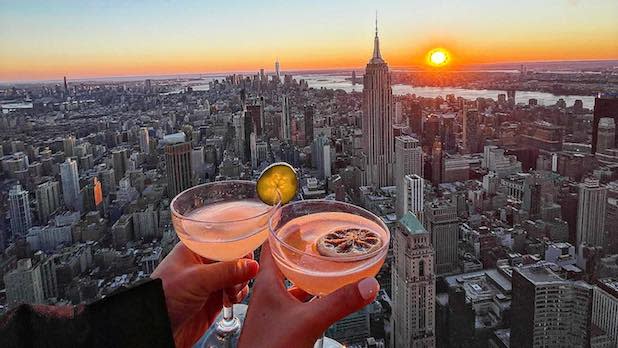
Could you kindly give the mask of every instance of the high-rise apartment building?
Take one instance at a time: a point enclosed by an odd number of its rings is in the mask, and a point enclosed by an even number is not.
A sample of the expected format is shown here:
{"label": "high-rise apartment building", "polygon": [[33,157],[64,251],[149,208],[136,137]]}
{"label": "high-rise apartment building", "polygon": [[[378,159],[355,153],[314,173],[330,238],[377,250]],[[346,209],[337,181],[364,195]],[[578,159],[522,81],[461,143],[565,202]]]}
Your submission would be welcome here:
{"label": "high-rise apartment building", "polygon": [[54,181],[48,181],[38,185],[35,193],[37,205],[37,211],[38,219],[39,223],[44,224],[48,221],[51,215],[57,211],[60,206],[60,186],[58,182]]}
{"label": "high-rise apartment building", "polygon": [[512,275],[512,290],[510,347],[516,348],[531,347],[587,347],[590,333],[590,321],[592,293],[592,286],[582,281],[565,280],[552,271],[547,264],[535,264],[531,265],[515,268]]}
{"label": "high-rise apartment building", "polygon": [[391,341],[391,347],[398,348],[424,348],[435,347],[435,279],[433,262],[434,254],[431,244],[431,237],[414,214],[407,211],[399,221],[393,233],[393,251],[394,259],[392,273],[392,296],[393,302],[392,323],[393,337]]}
{"label": "high-rise apartment building", "polygon": [[393,185],[393,162],[394,154],[393,121],[393,101],[391,85],[391,77],[387,63],[381,58],[378,33],[376,22],[373,56],[366,67],[364,78],[363,101],[363,120],[362,125],[364,150],[367,157],[366,174],[368,185],[380,187]]}
{"label": "high-rise apartment building", "polygon": [[14,185],[9,191],[8,199],[9,201],[9,213],[11,230],[13,235],[24,235],[32,225],[32,216],[29,201],[29,196],[28,191],[22,189],[21,185]]}
{"label": "high-rise apartment building", "polygon": [[60,163],[61,185],[62,183],[63,200],[67,208],[73,210],[80,210],[81,206],[79,176],[77,162],[71,159],[67,158],[66,161],[61,164]]}
{"label": "high-rise apartment building", "polygon": [[304,108],[304,128],[305,144],[311,144],[313,141],[314,134],[313,133],[314,111],[314,105],[306,105]]}
{"label": "high-rise apartment building", "polygon": [[412,137],[403,135],[395,138],[395,162],[394,179],[397,189],[397,204],[396,211],[398,217],[402,217],[406,212],[405,207],[406,192],[405,187],[405,175],[415,174],[422,177],[422,168],[423,164],[422,157],[422,149],[418,140]]}
{"label": "high-rise apartment building", "polygon": [[593,292],[591,320],[591,324],[601,332],[591,337],[590,348],[614,347],[618,347],[618,278],[603,278],[598,280],[594,287]]}
{"label": "high-rise apartment building", "polygon": [[74,154],[74,150],[76,142],[76,140],[74,136],[69,136],[63,139],[63,148],[64,154],[66,158],[72,157],[76,154]]}
{"label": "high-rise apartment building", "polygon": [[120,180],[124,177],[126,172],[129,168],[129,159],[128,152],[126,148],[119,148],[112,150],[112,163],[116,184],[118,184]]}
{"label": "high-rise apartment building", "polygon": [[171,198],[191,186],[191,152],[192,148],[190,142],[182,142],[178,143],[166,144],[165,151],[166,169],[168,185],[168,196]]}
{"label": "high-rise apartment building", "polygon": [[33,267],[32,260],[30,259],[23,259],[18,260],[16,269],[4,275],[4,281],[6,288],[7,305],[12,308],[22,303],[35,304],[39,304],[43,303],[44,299],[43,283],[40,271],[38,267]]}
{"label": "high-rise apartment building", "polygon": [[140,150],[142,153],[149,154],[150,152],[150,139],[148,131],[148,128],[144,127],[141,127],[139,131],[139,140]]}
{"label": "high-rise apartment building", "polygon": [[435,251],[435,257],[434,261],[436,274],[440,275],[452,272],[458,268],[458,239],[459,227],[456,204],[448,200],[437,200],[425,205],[425,210],[424,223],[431,235],[432,241],[432,245]]}
{"label": "high-rise apartment building", "polygon": [[595,247],[599,246],[603,247],[605,244],[605,226],[607,199],[608,190],[606,186],[600,184],[598,179],[586,178],[583,183],[579,184],[579,192],[577,216],[577,249],[583,243]]}

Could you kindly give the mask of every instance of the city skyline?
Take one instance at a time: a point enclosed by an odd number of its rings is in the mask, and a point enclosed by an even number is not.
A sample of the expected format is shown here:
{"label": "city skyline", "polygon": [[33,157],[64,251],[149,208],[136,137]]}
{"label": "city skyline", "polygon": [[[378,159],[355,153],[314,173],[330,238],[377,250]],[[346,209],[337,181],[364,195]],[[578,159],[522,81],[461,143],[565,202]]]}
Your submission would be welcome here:
{"label": "city skyline", "polygon": [[[0,55],[0,81],[52,80],[67,75],[77,79],[116,76],[194,74],[239,71],[253,71],[261,67],[273,70],[275,61],[279,59],[282,71],[312,69],[361,68],[373,49],[367,43],[373,35],[372,24],[377,4],[365,1],[353,4],[307,3],[254,5],[232,1],[224,4],[202,4],[178,1],[139,3],[62,1],[50,3],[27,1],[17,4],[0,3],[1,46],[6,47]],[[423,66],[427,52],[437,47],[445,47],[451,54],[451,68],[464,67],[469,65],[527,61],[584,60],[609,60],[618,58],[618,43],[610,38],[618,36],[618,27],[613,19],[618,11],[618,4],[610,1],[552,1],[540,8],[531,0],[521,1],[516,4],[499,4],[483,0],[475,0],[463,5],[445,1],[426,3],[411,3],[400,1],[381,2],[378,7],[382,40],[382,54],[393,67]]]}

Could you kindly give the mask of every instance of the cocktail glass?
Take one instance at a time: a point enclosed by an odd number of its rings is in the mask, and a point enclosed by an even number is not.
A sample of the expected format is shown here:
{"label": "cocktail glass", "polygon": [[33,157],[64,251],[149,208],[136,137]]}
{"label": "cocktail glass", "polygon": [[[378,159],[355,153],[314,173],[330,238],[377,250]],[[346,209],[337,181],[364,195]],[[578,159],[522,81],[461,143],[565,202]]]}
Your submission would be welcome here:
{"label": "cocktail glass", "polygon": [[[269,225],[269,241],[273,257],[281,272],[296,286],[317,297],[325,296],[346,285],[376,275],[383,264],[387,254],[390,237],[389,230],[381,219],[368,211],[357,206],[337,201],[317,200],[305,200],[291,203],[282,207],[272,215]],[[333,231],[346,229],[357,229],[368,230],[375,233],[381,241],[378,248],[367,253],[362,254],[338,256],[324,256],[318,250],[316,244],[319,238]],[[322,347],[323,339],[316,341],[316,347]]]}
{"label": "cocktail glass", "polygon": [[[232,261],[243,257],[258,248],[268,238],[268,222],[273,213],[279,208],[280,204],[268,205],[262,202],[257,196],[255,183],[250,181],[233,180],[208,183],[190,188],[177,195],[171,202],[172,221],[176,232],[180,239],[190,250],[207,259],[218,261]],[[208,333],[216,333],[206,338],[206,347],[221,347],[232,346],[238,340],[241,324],[240,320],[235,316],[231,302],[228,297],[226,291],[223,291],[223,306],[222,317]]]}

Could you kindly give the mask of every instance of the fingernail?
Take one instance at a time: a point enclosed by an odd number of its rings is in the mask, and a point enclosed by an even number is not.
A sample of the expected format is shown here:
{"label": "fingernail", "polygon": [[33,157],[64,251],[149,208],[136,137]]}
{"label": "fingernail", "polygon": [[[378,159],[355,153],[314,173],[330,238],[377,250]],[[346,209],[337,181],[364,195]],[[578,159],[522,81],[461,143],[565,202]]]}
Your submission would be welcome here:
{"label": "fingernail", "polygon": [[244,266],[250,274],[255,275],[257,274],[259,267],[258,261],[247,259],[242,261],[244,261]]}
{"label": "fingernail", "polygon": [[360,294],[365,301],[369,299],[374,298],[379,290],[379,284],[375,278],[371,277],[370,278],[366,278],[362,280],[358,283],[358,289]]}

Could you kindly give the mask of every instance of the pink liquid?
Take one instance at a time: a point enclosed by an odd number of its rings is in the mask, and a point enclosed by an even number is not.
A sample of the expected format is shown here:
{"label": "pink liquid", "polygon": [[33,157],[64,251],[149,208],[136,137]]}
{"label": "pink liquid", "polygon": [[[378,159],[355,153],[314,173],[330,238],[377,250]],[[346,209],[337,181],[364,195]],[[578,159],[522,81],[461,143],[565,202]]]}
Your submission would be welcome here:
{"label": "pink liquid", "polygon": [[241,258],[258,248],[268,236],[268,220],[271,215],[266,212],[272,207],[256,200],[239,200],[211,204],[194,210],[185,216],[189,219],[173,217],[173,222],[178,236],[185,245],[194,252],[208,259],[219,261],[229,261]]}
{"label": "pink liquid", "polygon": [[364,278],[374,276],[378,273],[384,261],[388,248],[384,248],[381,252],[372,257],[356,261],[342,261],[332,257],[328,258],[321,256],[316,247],[316,241],[324,235],[336,229],[359,228],[372,230],[379,235],[383,244],[388,244],[389,234],[380,225],[366,218],[353,214],[337,212],[327,212],[307,215],[291,220],[277,231],[277,235],[287,244],[306,253],[301,254],[271,239],[271,246],[275,260],[284,275],[297,286],[313,295],[324,296],[348,284],[353,283]]}

